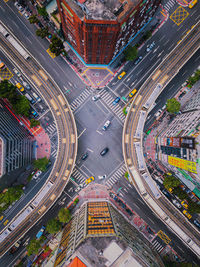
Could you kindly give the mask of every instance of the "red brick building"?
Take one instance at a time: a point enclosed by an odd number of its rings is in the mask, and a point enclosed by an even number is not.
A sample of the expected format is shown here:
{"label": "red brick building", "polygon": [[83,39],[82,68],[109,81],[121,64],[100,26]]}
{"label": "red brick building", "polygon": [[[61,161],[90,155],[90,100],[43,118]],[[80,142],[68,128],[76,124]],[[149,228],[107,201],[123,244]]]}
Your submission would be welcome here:
{"label": "red brick building", "polygon": [[150,19],[154,14],[161,0],[57,0],[58,7],[61,18],[63,31],[66,39],[83,59],[88,64],[108,64],[119,52]]}

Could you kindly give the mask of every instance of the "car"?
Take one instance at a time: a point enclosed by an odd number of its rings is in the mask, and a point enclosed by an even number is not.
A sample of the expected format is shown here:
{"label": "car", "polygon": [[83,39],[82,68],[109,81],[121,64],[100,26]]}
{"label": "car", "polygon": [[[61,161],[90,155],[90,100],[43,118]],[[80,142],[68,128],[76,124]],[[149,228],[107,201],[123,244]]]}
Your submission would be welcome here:
{"label": "car", "polygon": [[114,101],[113,100],[113,105],[115,105],[120,101],[120,97],[116,97]]}
{"label": "car", "polygon": [[102,179],[104,179],[108,176],[105,175],[101,175],[103,176],[99,176],[97,177],[101,180]]}
{"label": "car", "polygon": [[8,219],[3,223],[4,225],[5,226],[8,224],[9,220]]}
{"label": "car", "polygon": [[2,214],[0,217],[0,221],[2,221],[4,217]]}
{"label": "car", "polygon": [[33,179],[36,179],[41,175],[42,171],[38,170],[40,171],[37,171],[33,177]]}
{"label": "car", "polygon": [[166,105],[164,105],[161,109],[162,111],[166,109]]}
{"label": "car", "polygon": [[36,119],[39,115],[36,111],[32,110],[31,113]]}
{"label": "car", "polygon": [[31,88],[29,84],[27,82],[23,81],[22,83],[25,88],[25,89],[30,90]]}
{"label": "car", "polygon": [[26,19],[29,19],[30,15],[26,12],[24,12],[24,15]]}
{"label": "car", "polygon": [[85,153],[81,156],[81,159],[84,160],[88,157],[88,152],[87,152]]}
{"label": "car", "polygon": [[126,72],[124,70],[118,77],[118,79],[122,79],[126,74]]}
{"label": "car", "polygon": [[187,216],[188,219],[191,219],[193,217],[185,210],[183,210],[183,214],[186,216]]}
{"label": "car", "polygon": [[181,203],[184,208],[188,209],[188,204],[184,201],[181,202]]}
{"label": "car", "polygon": [[143,57],[141,56],[140,56],[135,60],[134,64],[136,65],[141,61]]}
{"label": "car", "polygon": [[109,150],[109,148],[107,147],[103,149],[100,153],[101,157],[102,156],[106,155]]}
{"label": "car", "polygon": [[18,10],[22,12],[24,9],[18,2],[14,2],[16,3],[14,4]]}
{"label": "car", "polygon": [[172,202],[177,208],[181,208],[181,204],[175,199],[173,199]]}
{"label": "car", "polygon": [[103,130],[105,130],[103,131],[107,130],[107,129],[111,123],[110,119],[109,121],[108,119],[103,126],[102,129]]}
{"label": "car", "polygon": [[45,225],[44,227],[43,225],[36,235],[36,239],[40,239],[40,238],[43,234],[45,229]]}
{"label": "car", "polygon": [[88,184],[92,182],[93,180],[94,182],[94,177],[92,176],[84,181],[86,182],[84,183]]}
{"label": "car", "polygon": [[163,189],[162,192],[164,194],[168,197],[170,197],[170,193],[165,189]]}
{"label": "car", "polygon": [[96,101],[101,97],[98,93],[96,96],[95,94],[92,98],[93,101]]}
{"label": "car", "polygon": [[17,84],[16,82],[16,87],[21,91],[19,92],[24,92],[24,87],[18,82]]}
{"label": "car", "polygon": [[162,111],[160,108],[155,115],[156,119],[157,118],[161,115]]}
{"label": "car", "polygon": [[148,52],[152,50],[155,45],[155,44],[154,40],[149,46],[148,44],[146,51]]}
{"label": "car", "polygon": [[193,222],[194,222],[194,224],[200,228],[200,222],[195,219]]}
{"label": "car", "polygon": [[129,94],[130,99],[131,98],[136,94],[137,90],[136,89],[132,90]]}
{"label": "car", "polygon": [[15,74],[19,77],[23,76],[22,75],[15,67],[13,70]]}

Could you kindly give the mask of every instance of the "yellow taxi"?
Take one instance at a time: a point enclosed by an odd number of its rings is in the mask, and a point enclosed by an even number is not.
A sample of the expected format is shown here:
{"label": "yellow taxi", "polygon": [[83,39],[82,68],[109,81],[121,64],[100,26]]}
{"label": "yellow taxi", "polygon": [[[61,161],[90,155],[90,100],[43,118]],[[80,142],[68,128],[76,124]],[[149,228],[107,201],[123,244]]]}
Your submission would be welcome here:
{"label": "yellow taxi", "polygon": [[2,214],[0,217],[0,220],[1,222],[4,217]]}
{"label": "yellow taxi", "polygon": [[24,91],[24,87],[19,83],[16,83],[16,87],[22,92]]}
{"label": "yellow taxi", "polygon": [[3,224],[6,226],[9,221],[10,220],[6,220]]}
{"label": "yellow taxi", "polygon": [[173,188],[168,188],[168,190],[171,194],[173,190]]}
{"label": "yellow taxi", "polygon": [[184,201],[181,202],[181,203],[184,208],[188,209],[188,204]]}
{"label": "yellow taxi", "polygon": [[136,89],[132,90],[129,94],[130,99],[131,98],[136,94],[137,90]]}
{"label": "yellow taxi", "polygon": [[183,214],[189,218],[187,219],[191,219],[193,217],[185,210],[183,210]]}
{"label": "yellow taxi", "polygon": [[197,4],[198,0],[194,0],[189,4],[189,8],[192,8]]}
{"label": "yellow taxi", "polygon": [[126,72],[124,70],[118,77],[118,79],[122,79],[126,74]]}
{"label": "yellow taxi", "polygon": [[88,184],[92,182],[93,180],[94,182],[94,177],[92,175],[90,178],[86,179],[85,183]]}

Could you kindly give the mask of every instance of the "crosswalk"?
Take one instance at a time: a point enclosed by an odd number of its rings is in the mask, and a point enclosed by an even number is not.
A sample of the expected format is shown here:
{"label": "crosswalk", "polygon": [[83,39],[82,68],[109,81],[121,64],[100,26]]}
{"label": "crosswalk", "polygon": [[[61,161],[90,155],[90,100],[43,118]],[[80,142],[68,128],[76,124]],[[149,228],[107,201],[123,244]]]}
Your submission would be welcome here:
{"label": "crosswalk", "polygon": [[83,184],[84,185],[86,179],[87,178],[83,176],[81,172],[77,169],[75,168],[71,176],[74,178],[75,178],[75,182],[78,184]]}
{"label": "crosswalk", "polygon": [[87,89],[85,89],[70,105],[71,106],[71,110],[74,112],[84,101],[85,103],[85,100],[89,97],[87,96],[91,95],[91,91],[90,91]]}
{"label": "crosswalk", "polygon": [[113,102],[115,98],[112,97],[107,91],[103,89],[100,93],[101,97],[101,98],[108,106],[119,118],[124,124],[125,119],[125,115],[123,113],[122,109],[118,104],[114,105],[111,103]]}
{"label": "crosswalk", "polygon": [[165,248],[157,241],[159,240],[154,239],[152,243],[152,244],[155,250],[156,249],[159,253]]}
{"label": "crosswalk", "polygon": [[110,178],[106,181],[106,185],[110,187],[125,174],[127,170],[125,164],[123,164]]}
{"label": "crosswalk", "polygon": [[169,9],[173,7],[176,2],[176,0],[170,0],[164,5],[164,9],[167,11],[171,10]]}
{"label": "crosswalk", "polygon": [[48,134],[51,135],[55,133],[56,131],[56,125],[54,121],[52,124],[51,124],[45,129]]}

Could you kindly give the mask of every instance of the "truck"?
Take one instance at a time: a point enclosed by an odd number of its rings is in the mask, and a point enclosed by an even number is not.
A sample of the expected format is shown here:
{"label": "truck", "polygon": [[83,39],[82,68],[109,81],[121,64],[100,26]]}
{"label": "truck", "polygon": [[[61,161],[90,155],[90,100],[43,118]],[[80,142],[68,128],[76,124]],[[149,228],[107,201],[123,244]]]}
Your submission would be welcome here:
{"label": "truck", "polygon": [[0,60],[0,70],[3,70],[5,68],[5,64]]}
{"label": "truck", "polygon": [[42,226],[38,233],[36,235],[36,239],[41,239],[39,238],[43,235],[45,228],[45,226]]}

